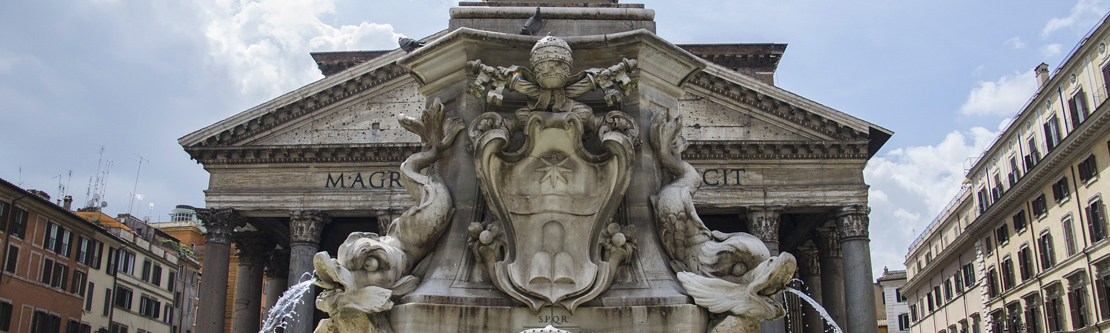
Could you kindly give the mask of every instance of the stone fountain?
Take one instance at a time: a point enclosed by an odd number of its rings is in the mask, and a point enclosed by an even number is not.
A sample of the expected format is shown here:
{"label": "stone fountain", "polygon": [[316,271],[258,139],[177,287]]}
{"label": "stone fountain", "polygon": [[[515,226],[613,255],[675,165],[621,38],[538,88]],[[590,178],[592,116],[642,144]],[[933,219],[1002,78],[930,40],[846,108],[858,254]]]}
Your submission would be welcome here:
{"label": "stone fountain", "polygon": [[353,232],[339,248],[335,259],[321,251],[314,258],[318,286],[324,288],[315,305],[331,317],[321,322],[315,332],[562,332],[757,332],[762,321],[783,317],[785,309],[775,300],[793,276],[797,264],[791,253],[772,254],[760,239],[745,233],[725,233],[707,229],[691,201],[703,179],[681,156],[686,146],[677,104],[687,80],[706,66],[700,60],[644,29],[586,36],[525,36],[459,27],[397,61],[421,84],[420,91],[431,103],[416,117],[400,116],[400,125],[421,137],[422,149],[400,166],[401,182],[417,203],[391,222],[384,234]]}

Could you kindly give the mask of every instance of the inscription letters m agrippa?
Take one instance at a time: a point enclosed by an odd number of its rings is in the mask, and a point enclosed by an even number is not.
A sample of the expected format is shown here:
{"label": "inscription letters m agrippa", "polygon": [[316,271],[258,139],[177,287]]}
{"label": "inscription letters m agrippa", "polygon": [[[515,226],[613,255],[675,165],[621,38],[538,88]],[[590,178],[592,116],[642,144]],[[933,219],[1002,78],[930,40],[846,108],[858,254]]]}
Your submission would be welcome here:
{"label": "inscription letters m agrippa", "polygon": [[361,172],[339,172],[341,173],[328,172],[324,183],[324,189],[363,189],[367,188],[376,189],[382,189],[403,188],[400,182],[401,174],[397,171],[375,171],[364,174]]}

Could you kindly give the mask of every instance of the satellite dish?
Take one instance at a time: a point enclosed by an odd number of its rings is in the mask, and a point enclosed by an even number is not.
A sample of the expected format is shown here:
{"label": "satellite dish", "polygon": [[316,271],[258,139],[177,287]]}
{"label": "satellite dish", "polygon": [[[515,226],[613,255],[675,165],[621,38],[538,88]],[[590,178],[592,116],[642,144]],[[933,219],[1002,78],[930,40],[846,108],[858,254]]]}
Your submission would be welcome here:
{"label": "satellite dish", "polygon": [[108,205],[109,204],[105,201],[102,201],[100,204],[101,208],[106,208]]}
{"label": "satellite dish", "polygon": [[93,207],[97,204],[96,203],[100,201],[100,197],[99,194],[93,194],[93,196],[89,202],[88,207]]}

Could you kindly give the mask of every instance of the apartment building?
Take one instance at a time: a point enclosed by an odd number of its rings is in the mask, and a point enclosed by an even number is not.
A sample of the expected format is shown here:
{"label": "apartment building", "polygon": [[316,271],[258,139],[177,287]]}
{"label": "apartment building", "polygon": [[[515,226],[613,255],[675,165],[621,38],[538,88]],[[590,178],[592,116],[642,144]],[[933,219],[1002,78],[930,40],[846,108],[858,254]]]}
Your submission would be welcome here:
{"label": "apartment building", "polygon": [[1105,103],[1108,95],[1110,26],[1104,19],[1076,47],[1061,66],[1051,73],[1044,63],[1036,68],[1039,91],[969,170],[963,190],[911,247],[906,258],[909,280],[903,288],[909,297],[912,332],[1013,332],[1100,331],[1110,327],[1110,250],[1105,200],[1110,199],[1110,183],[1103,179],[1110,161],[1110,104]]}

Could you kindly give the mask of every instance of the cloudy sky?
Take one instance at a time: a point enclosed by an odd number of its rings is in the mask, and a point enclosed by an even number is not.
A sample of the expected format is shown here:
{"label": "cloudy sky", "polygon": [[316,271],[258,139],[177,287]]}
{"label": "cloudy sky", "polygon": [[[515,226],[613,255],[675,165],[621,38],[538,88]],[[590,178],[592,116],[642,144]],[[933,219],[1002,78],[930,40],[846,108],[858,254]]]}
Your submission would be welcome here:
{"label": "cloudy sky", "polygon": [[[208,174],[186,155],[175,139],[321,77],[308,53],[314,51],[393,49],[397,36],[425,37],[446,27],[452,1],[432,0],[368,1],[340,0],[208,0],[172,1],[104,0],[72,1],[45,0],[37,1],[0,1],[0,178],[58,196],[62,185],[79,205],[86,200],[101,157],[100,174],[106,173],[108,214],[129,212],[163,221],[174,204],[202,205]],[[1110,8],[1110,0],[1010,1],[775,1],[643,0],[656,14],[659,35],[675,43],[789,43],[776,77],[780,87],[896,132],[864,172],[871,187],[871,236],[875,271],[902,267],[907,247],[957,192],[970,158],[978,156],[1036,89],[1031,69],[1043,61],[1054,69]]]}

